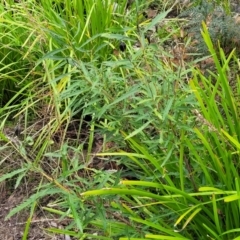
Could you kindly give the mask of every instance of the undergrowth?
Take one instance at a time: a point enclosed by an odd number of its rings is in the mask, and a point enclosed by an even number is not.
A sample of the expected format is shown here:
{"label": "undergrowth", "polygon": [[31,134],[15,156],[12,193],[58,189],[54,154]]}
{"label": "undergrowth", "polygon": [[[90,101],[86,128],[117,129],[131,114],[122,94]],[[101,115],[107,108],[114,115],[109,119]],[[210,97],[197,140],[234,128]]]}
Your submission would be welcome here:
{"label": "undergrowth", "polygon": [[[226,51],[223,39],[213,34],[207,18],[202,19],[201,32],[194,35],[206,45],[205,49],[211,57],[215,71],[208,71],[208,78],[204,73],[205,69],[198,68],[198,59],[192,62],[184,56],[184,49],[193,44],[190,39],[180,43],[181,32],[175,19],[170,19],[169,15],[176,5],[166,1],[150,10],[156,10],[156,16],[151,19],[144,18],[144,13],[153,1],[118,1],[118,5],[113,1],[74,1],[67,1],[42,1],[38,4],[31,1],[1,5],[1,41],[4,54],[1,63],[1,92],[10,91],[11,95],[2,98],[0,134],[1,139],[0,182],[9,181],[9,187],[17,189],[26,181],[30,187],[29,196],[20,204],[11,210],[6,218],[30,208],[22,239],[27,239],[35,211],[41,209],[47,217],[52,214],[58,221],[68,220],[64,229],[50,227],[44,230],[52,234],[62,234],[81,239],[239,239],[239,128],[239,63],[236,50],[231,48]],[[150,29],[153,34],[154,41],[145,38]],[[168,47],[170,41],[176,41],[177,45]],[[52,195],[51,201],[43,201]],[[226,19],[232,20],[229,14]],[[234,90],[230,80],[234,82]]]}

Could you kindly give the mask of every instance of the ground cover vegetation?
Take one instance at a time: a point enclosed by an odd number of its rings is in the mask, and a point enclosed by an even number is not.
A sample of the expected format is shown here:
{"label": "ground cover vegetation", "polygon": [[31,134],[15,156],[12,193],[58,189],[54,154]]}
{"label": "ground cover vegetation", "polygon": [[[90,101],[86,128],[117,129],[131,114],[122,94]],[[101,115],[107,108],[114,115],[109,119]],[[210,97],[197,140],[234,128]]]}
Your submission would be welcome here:
{"label": "ground cover vegetation", "polygon": [[124,240],[159,239],[240,239],[240,183],[239,179],[240,133],[239,95],[240,91],[239,68],[239,7],[236,1],[189,1],[93,0],[17,1],[8,0],[0,2],[0,42],[1,46],[0,75],[0,215],[4,220],[0,225],[0,239],[91,239],[119,239]]}

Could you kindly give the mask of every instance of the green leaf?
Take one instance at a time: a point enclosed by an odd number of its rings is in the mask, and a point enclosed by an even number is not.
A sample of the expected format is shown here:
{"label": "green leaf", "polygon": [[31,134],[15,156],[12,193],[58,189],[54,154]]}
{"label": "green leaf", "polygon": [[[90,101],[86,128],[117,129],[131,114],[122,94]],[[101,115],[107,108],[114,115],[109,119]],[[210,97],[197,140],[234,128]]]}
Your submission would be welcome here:
{"label": "green leaf", "polygon": [[30,198],[29,198],[22,203],[17,206],[11,210],[7,216],[6,215],[5,220],[9,219],[11,217],[22,210],[32,205],[36,201],[45,196],[50,195],[57,193],[62,193],[62,190],[58,189],[54,189],[50,188],[49,189],[45,189],[38,192],[30,196]]}
{"label": "green leaf", "polygon": [[236,194],[235,195],[231,195],[231,196],[224,197],[224,201],[226,202],[230,202],[235,201],[240,199],[240,195]]}
{"label": "green leaf", "polygon": [[149,121],[144,124],[139,128],[134,131],[124,138],[124,140],[126,140],[133,137],[134,136],[143,131],[143,129],[145,129],[152,121],[151,120]]}
{"label": "green leaf", "polygon": [[14,177],[14,176],[19,174],[20,173],[24,172],[29,168],[20,168],[22,169],[18,169],[6,174],[4,174],[4,175],[0,177],[0,182],[1,182],[7,179]]}
{"label": "green leaf", "polygon": [[148,238],[154,239],[167,240],[190,240],[190,239],[183,237],[172,237],[164,235],[160,235],[146,234],[145,237]]}
{"label": "green leaf", "polygon": [[143,32],[145,33],[146,32],[149,30],[150,30],[163,20],[168,14],[172,9],[170,9],[164,12],[159,13],[149,24],[145,27]]}

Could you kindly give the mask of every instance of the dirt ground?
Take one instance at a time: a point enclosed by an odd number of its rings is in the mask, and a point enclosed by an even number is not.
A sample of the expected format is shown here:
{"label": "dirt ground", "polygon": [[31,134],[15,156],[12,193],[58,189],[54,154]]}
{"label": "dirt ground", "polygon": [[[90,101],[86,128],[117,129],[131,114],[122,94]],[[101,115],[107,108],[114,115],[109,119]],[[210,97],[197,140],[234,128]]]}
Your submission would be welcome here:
{"label": "dirt ground", "polygon": [[[11,193],[6,190],[6,189],[3,183],[1,187],[0,198],[0,240],[20,240],[22,239],[27,220],[30,214],[27,210],[22,211],[9,219],[5,221],[5,218],[11,209],[12,209],[21,203],[26,198],[26,194],[24,194],[24,187],[19,188]],[[30,240],[68,240],[72,239],[68,236],[58,235],[49,234],[45,229],[51,227],[56,227],[61,228],[61,225],[53,218],[49,218],[49,216],[45,216],[39,209],[34,215],[31,224],[29,232],[27,239]]]}

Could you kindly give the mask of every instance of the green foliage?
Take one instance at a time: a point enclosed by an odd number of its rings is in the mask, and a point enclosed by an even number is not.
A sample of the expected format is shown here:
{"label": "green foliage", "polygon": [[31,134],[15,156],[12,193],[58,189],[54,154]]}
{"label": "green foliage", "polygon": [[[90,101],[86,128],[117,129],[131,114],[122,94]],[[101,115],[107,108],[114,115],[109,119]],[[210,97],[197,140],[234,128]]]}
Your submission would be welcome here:
{"label": "green foliage", "polygon": [[[65,71],[64,66],[67,60],[72,58],[83,61],[101,61],[107,58],[112,53],[115,43],[108,42],[100,35],[108,31],[118,31],[125,35],[125,29],[128,24],[125,15],[127,1],[123,1],[121,6],[116,4],[113,0],[109,1],[105,1],[105,5],[102,4],[102,0],[94,1],[57,1],[53,2],[49,0],[42,1],[37,4],[30,1],[26,1],[19,3],[8,3],[4,7],[2,3],[0,7],[1,15],[1,21],[0,25],[1,31],[0,39],[1,43],[1,56],[0,69],[1,73],[0,84],[0,98],[3,107],[20,89],[30,82],[35,81],[43,76],[46,70],[39,65],[35,68],[35,63],[42,57],[50,52],[57,50],[57,55],[55,54],[55,59],[62,59],[65,63],[59,61],[54,68],[55,74],[60,74]],[[18,96],[18,102],[26,97],[24,92]],[[121,25],[123,20],[125,25]]]}
{"label": "green foliage", "polygon": [[102,57],[98,60],[104,60],[111,50],[109,46],[100,35],[108,30],[118,28],[118,32],[126,26],[122,26],[122,22],[126,11],[126,1],[123,1],[121,6],[116,4],[113,0],[107,1],[98,0],[96,1],[92,0],[86,1],[55,1],[53,11],[52,8],[52,0],[47,1],[41,1],[41,5],[43,8],[43,17],[47,24],[44,31],[46,31],[53,45],[53,49],[62,49],[60,56],[69,57],[73,57],[76,59],[80,59],[83,61],[94,61],[96,57]]}
{"label": "green foliage", "polygon": [[[29,58],[29,53],[33,51],[34,46],[36,43],[35,32],[30,25],[28,19],[29,19],[28,4],[25,5],[26,8],[19,8],[14,4],[6,6],[6,9],[1,3],[0,8],[1,19],[0,26],[0,40],[1,44],[0,59],[1,57],[0,66],[0,70],[1,74],[0,81],[0,105],[1,107],[9,101],[18,91],[32,80],[33,80],[32,75],[29,74],[30,71],[33,67],[37,52],[33,54]],[[23,94],[19,95],[18,102],[22,98]],[[28,75],[28,80],[24,79]]]}
{"label": "green foliage", "polygon": [[[207,235],[215,239],[234,239],[238,236],[239,228],[239,199],[238,195],[239,189],[239,140],[238,135],[239,127],[238,101],[235,99],[227,80],[227,73],[231,55],[226,59],[224,53],[220,50],[222,58],[220,64],[205,25],[204,24],[202,34],[210,52],[213,56],[218,73],[212,75],[216,80],[214,85],[198,71],[190,84],[199,102],[200,110],[195,112],[199,125],[194,129],[195,135],[191,132],[190,127],[187,131],[179,126],[180,130],[178,154],[173,151],[169,154],[165,149],[163,157],[157,152],[149,152],[149,148],[141,138],[132,137],[133,134],[123,135],[133,152],[107,153],[98,154],[102,156],[126,156],[145,172],[140,176],[146,181],[122,181],[118,187],[85,192],[81,195],[86,197],[93,196],[118,194],[123,197],[123,202],[127,196],[131,195],[132,200],[117,207],[124,213],[129,213],[132,223],[142,223],[141,231],[136,235],[142,239],[152,238],[165,239],[170,236],[174,239],[205,239]],[[170,175],[175,170],[180,175]],[[128,238],[133,239],[134,235],[130,234]],[[168,155],[172,161],[165,159]],[[142,128],[138,134],[143,133]],[[175,230],[170,226],[175,225]],[[218,101],[215,100],[218,95]]]}
{"label": "green foliage", "polygon": [[[15,189],[19,186],[22,180],[33,177],[37,184],[30,197],[17,206],[9,213],[8,218],[26,208],[32,208],[25,229],[23,239],[27,238],[35,208],[41,204],[41,199],[51,195],[53,200],[48,206],[43,206],[46,215],[53,214],[61,220],[66,218],[69,224],[64,229],[52,228],[46,230],[51,233],[68,235],[80,239],[88,238],[103,239],[210,239],[237,239],[239,231],[239,137],[240,127],[238,95],[240,94],[238,70],[240,64],[233,50],[228,56],[221,47],[224,39],[214,34],[214,26],[203,24],[202,34],[204,42],[214,61],[216,72],[209,72],[209,79],[200,72],[185,63],[174,67],[173,58],[162,46],[164,41],[169,39],[168,30],[172,23],[165,19],[170,10],[161,12],[153,19],[140,24],[140,29],[135,22],[139,20],[134,7],[143,8],[144,3],[135,1],[126,13],[127,1],[119,1],[116,9],[113,1],[57,1],[53,2],[47,0],[38,5],[27,1],[18,5],[12,2],[8,11],[3,13],[0,25],[5,34],[1,35],[3,49],[10,58],[2,60],[2,72],[14,65],[15,71],[6,71],[4,76],[15,82],[18,75],[22,79],[19,92],[1,109],[0,137],[3,144],[1,151],[12,149],[20,160],[9,170],[0,177],[0,182],[16,177]],[[164,22],[161,31],[163,36],[159,41],[159,45],[146,43],[143,35],[159,22]],[[5,131],[6,122],[13,114],[20,119],[18,123],[23,130],[23,134],[15,138]],[[74,139],[67,138],[68,131],[74,119],[77,120]],[[30,64],[22,71],[19,59],[26,61]],[[91,115],[89,126],[84,128],[84,117]],[[119,45],[122,41],[127,45],[124,52],[118,51]],[[19,105],[11,104],[23,94],[24,97]],[[210,15],[202,13],[196,19],[206,20]],[[139,49],[134,48],[135,39],[142,44]],[[88,136],[83,139],[79,136],[88,130]],[[96,143],[96,134],[102,136],[100,142]],[[107,163],[115,165],[115,169],[105,167]],[[19,54],[11,55],[10,46]],[[114,149],[109,149],[108,143],[114,143]],[[215,17],[214,8],[208,8]],[[215,38],[220,39],[221,44],[215,43]],[[234,61],[236,69],[230,69]],[[229,84],[229,80],[235,80],[234,84]],[[226,14],[226,21],[232,21]],[[4,166],[5,158],[0,163]],[[187,78],[192,73],[192,79]]]}

